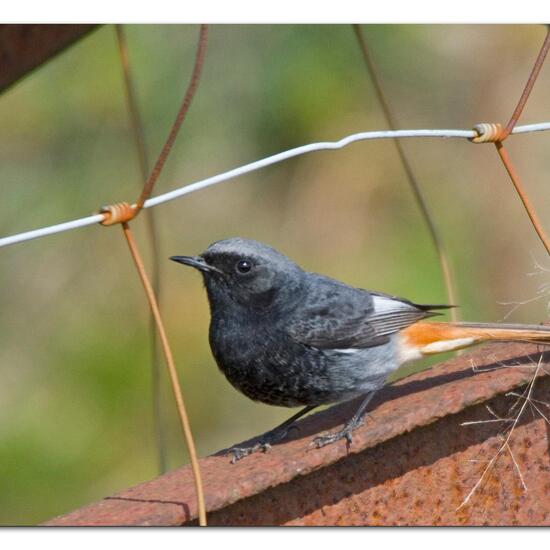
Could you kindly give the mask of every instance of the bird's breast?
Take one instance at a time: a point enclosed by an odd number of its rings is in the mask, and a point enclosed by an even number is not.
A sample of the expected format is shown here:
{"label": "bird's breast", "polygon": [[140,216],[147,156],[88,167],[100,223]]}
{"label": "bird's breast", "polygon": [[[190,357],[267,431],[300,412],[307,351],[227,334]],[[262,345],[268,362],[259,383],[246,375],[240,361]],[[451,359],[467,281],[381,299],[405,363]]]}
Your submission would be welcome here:
{"label": "bird's breast", "polygon": [[293,340],[282,327],[257,320],[253,323],[238,322],[226,317],[212,318],[210,329],[210,342],[213,354],[220,369],[233,386],[251,399],[274,405],[291,407],[336,402],[379,388],[383,383],[393,362],[393,344],[364,349],[319,349],[301,344]]}
{"label": "bird's breast", "polygon": [[226,319],[213,319],[210,328],[210,345],[217,365],[232,385],[251,399],[269,404],[283,406],[301,406],[305,397],[299,395],[300,377],[300,371],[304,371],[302,354],[283,332],[272,326],[267,326],[260,322],[253,324],[240,323],[236,325]]}

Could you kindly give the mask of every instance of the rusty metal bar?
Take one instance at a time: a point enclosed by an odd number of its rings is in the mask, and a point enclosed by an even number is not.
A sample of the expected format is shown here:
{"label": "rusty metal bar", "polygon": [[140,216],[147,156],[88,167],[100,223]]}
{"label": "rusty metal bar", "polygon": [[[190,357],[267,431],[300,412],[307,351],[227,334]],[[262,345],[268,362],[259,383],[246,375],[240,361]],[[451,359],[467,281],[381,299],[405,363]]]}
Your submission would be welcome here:
{"label": "rusty metal bar", "polygon": [[0,92],[5,90],[34,69],[99,26],[98,25],[30,24],[2,24],[0,28]]}
{"label": "rusty metal bar", "polygon": [[[200,460],[210,525],[351,525],[470,525],[479,524],[502,525],[550,525],[550,483],[549,428],[542,417],[528,414],[519,423],[511,443],[528,488],[525,493],[511,463],[503,459],[485,484],[465,507],[457,509],[476,481],[484,463],[501,443],[499,423],[461,425],[466,421],[487,419],[486,405],[505,414],[514,399],[504,394],[529,382],[541,354],[535,345],[515,344],[490,344],[400,381],[379,393],[367,422],[356,433],[349,453],[344,443],[315,449],[310,446],[312,436],[342,423],[352,409],[352,404],[341,404],[305,419],[292,440],[273,447],[270,452],[251,456],[232,466],[227,456],[212,456]],[[197,510],[191,468],[184,467],[50,521],[45,525],[195,525]],[[546,376],[537,382],[536,399],[550,402],[550,377]],[[547,352],[542,358],[542,366],[549,372],[550,356]]]}

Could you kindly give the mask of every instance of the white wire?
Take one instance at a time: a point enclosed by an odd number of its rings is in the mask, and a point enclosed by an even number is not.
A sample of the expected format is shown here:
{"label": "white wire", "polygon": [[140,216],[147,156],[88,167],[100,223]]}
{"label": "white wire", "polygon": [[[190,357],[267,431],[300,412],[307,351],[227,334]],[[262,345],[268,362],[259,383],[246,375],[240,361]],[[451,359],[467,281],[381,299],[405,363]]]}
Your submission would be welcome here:
{"label": "white wire", "polygon": [[287,159],[314,151],[339,149],[358,141],[377,139],[417,137],[460,137],[465,138],[474,137],[478,134],[471,130],[398,130],[392,131],[363,132],[347,136],[336,142],[322,142],[310,144],[291,149],[251,163],[229,171],[163,194],[148,200],[144,206],[149,207],[157,205],[236,177],[282,161]]}
{"label": "white wire", "polygon": [[[147,200],[144,204],[144,208],[150,208],[200,190],[285,160],[314,151],[339,149],[358,141],[378,139],[422,137],[455,138],[472,138],[478,136],[477,132],[470,130],[448,129],[420,129],[414,130],[379,131],[355,133],[334,142],[322,142],[309,144],[291,149],[265,158],[179,188]],[[103,214],[96,214],[82,218],[17,234],[0,239],[0,248],[46,236],[75,229],[81,227],[97,224],[103,220]],[[550,122],[540,123],[515,127],[512,133],[517,134],[550,130]]]}
{"label": "white wire", "polygon": [[31,240],[49,235],[67,231],[81,227],[95,224],[101,222],[105,217],[101,214],[97,214],[91,216],[42,228],[25,232],[0,239],[0,248],[9,245]]}
{"label": "white wire", "polygon": [[526,125],[518,126],[513,129],[511,133],[514,134],[519,134],[528,133],[532,132],[545,131],[550,129],[550,122],[541,123]]}

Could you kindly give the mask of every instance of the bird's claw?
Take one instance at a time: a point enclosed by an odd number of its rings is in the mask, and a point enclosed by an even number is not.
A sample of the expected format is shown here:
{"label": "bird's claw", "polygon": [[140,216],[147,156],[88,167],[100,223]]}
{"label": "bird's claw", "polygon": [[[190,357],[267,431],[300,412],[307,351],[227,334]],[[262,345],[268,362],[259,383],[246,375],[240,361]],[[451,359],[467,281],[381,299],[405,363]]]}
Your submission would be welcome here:
{"label": "bird's claw", "polygon": [[265,442],[259,442],[251,446],[247,447],[233,447],[227,450],[227,454],[232,454],[231,463],[234,464],[238,461],[256,452],[268,452],[271,448],[271,443],[263,441]]}
{"label": "bird's claw", "polygon": [[342,430],[315,437],[312,442],[311,445],[317,448],[321,448],[325,446],[336,442],[345,439],[348,448],[350,447],[353,441],[353,437],[352,432],[364,423],[364,419],[359,419],[357,420],[353,420],[345,424]]}
{"label": "bird's claw", "polygon": [[229,449],[227,453],[232,455],[231,459],[231,463],[234,464],[238,461],[245,457],[254,452],[254,447],[234,447]]}

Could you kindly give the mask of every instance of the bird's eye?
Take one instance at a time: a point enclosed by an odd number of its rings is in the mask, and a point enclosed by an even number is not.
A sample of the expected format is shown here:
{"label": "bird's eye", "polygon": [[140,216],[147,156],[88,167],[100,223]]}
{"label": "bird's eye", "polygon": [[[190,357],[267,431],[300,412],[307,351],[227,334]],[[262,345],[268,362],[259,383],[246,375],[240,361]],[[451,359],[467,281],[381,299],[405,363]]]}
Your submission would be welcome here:
{"label": "bird's eye", "polygon": [[237,262],[236,268],[239,273],[244,274],[248,273],[251,269],[252,267],[252,263],[248,260],[241,260]]}

